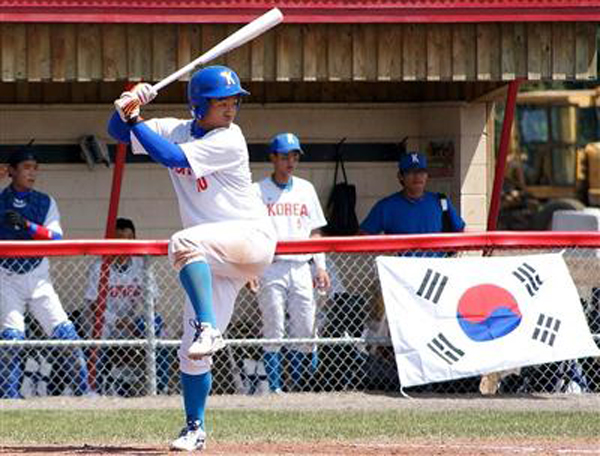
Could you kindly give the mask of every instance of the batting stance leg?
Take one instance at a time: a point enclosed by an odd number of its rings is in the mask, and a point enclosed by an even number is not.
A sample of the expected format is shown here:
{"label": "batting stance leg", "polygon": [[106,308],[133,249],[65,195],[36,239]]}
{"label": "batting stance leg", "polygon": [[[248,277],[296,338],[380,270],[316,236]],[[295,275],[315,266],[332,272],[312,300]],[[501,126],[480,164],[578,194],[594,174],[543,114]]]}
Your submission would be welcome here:
{"label": "batting stance leg", "polygon": [[[40,324],[47,335],[53,339],[76,341],[80,339],[73,324],[64,311],[58,295],[49,279],[48,262],[43,262],[29,277],[31,293],[30,309],[33,315]],[[53,368],[58,369],[63,373],[63,386],[70,386],[74,394],[78,396],[90,393],[87,365],[82,348],[55,348],[51,350]]]}
{"label": "batting stance leg", "polygon": [[[207,318],[206,301],[211,305],[214,324],[211,328],[211,334],[216,333],[220,336],[226,329],[231,318],[236,297],[248,278],[260,274],[272,259],[276,243],[275,236],[268,221],[262,222],[224,222],[197,226],[177,233],[172,237],[169,247],[169,255],[175,267],[184,269],[190,267],[197,268],[185,279],[192,283],[182,283],[188,295],[184,311],[184,330],[179,354],[182,386],[186,419],[186,424],[179,438],[171,444],[172,448],[185,450],[202,446],[205,439],[204,420],[206,400],[210,392],[212,382],[211,369],[213,351],[200,357],[194,347],[198,340],[198,320],[204,325],[202,318]],[[207,272],[204,266],[197,267],[198,263],[207,265],[210,277],[198,278]],[[194,299],[202,305],[194,306]],[[201,333],[206,330],[202,327]]]}
{"label": "batting stance leg", "polygon": [[[14,399],[21,398],[20,389],[21,381],[23,373],[21,365],[22,359],[22,347],[12,347],[0,351],[0,398]],[[25,336],[23,332],[15,329],[8,328],[0,331],[0,340],[24,340]]]}
{"label": "batting stance leg", "polygon": [[[266,269],[262,277],[257,298],[262,317],[262,336],[266,339],[283,339],[285,335],[285,318],[289,283],[288,276],[290,263],[285,261],[276,261]],[[270,392],[279,393],[283,390],[283,374],[281,345],[264,345],[264,361]]]}
{"label": "batting stance leg", "polygon": [[[0,340],[12,340],[16,341],[25,339],[25,330],[24,317],[27,287],[27,282],[23,275],[11,273],[0,267]],[[15,399],[21,397],[20,389],[23,372],[22,363],[23,347],[10,347],[0,350],[0,398],[10,398]]]}
{"label": "batting stance leg", "polygon": [[[315,302],[311,270],[309,263],[296,263],[290,271],[289,307],[289,338],[310,338],[314,336],[313,331],[315,323],[316,304]],[[311,344],[304,344],[291,347],[288,353],[290,364],[291,376],[293,384],[292,388],[297,391],[302,391],[307,383],[312,364],[312,358],[315,347]]]}

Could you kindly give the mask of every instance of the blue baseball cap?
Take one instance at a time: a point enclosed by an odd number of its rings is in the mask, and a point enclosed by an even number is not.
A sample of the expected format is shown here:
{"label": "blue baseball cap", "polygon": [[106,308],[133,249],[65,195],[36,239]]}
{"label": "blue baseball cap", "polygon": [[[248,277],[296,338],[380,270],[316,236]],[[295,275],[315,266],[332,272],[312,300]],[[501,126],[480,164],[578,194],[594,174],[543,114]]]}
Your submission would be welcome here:
{"label": "blue baseball cap", "polygon": [[30,147],[31,143],[28,146],[18,149],[11,154],[8,159],[8,164],[15,169],[20,162],[32,160],[37,162],[38,160],[36,155]]}
{"label": "blue baseball cap", "polygon": [[398,163],[399,170],[402,172],[413,170],[427,170],[427,159],[423,154],[415,152],[408,152],[402,156]]}
{"label": "blue baseball cap", "polygon": [[301,147],[300,142],[297,136],[291,133],[282,133],[275,136],[272,141],[269,148],[269,153],[278,153],[287,154],[294,151],[298,152],[302,155],[304,153]]}

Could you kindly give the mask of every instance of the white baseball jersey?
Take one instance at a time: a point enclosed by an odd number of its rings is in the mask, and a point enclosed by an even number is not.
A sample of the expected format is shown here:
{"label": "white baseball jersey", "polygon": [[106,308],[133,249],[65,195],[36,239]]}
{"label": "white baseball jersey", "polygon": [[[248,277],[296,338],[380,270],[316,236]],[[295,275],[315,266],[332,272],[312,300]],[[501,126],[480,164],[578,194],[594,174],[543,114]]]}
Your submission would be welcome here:
{"label": "white baseball jersey", "polygon": [[[193,261],[205,261],[211,266],[213,299],[217,327],[224,333],[231,318],[237,294],[249,277],[260,275],[272,260],[276,242],[275,233],[267,217],[267,212],[259,196],[253,189],[246,142],[239,127],[233,124],[226,128],[219,128],[209,131],[200,140],[191,135],[192,121],[168,118],[146,121],[147,126],[167,140],[180,145],[191,167],[168,169],[178,198],[182,223],[185,229],[173,235],[169,244],[169,255],[176,270]],[[180,370],[193,376],[209,371],[212,363],[210,358],[195,360],[188,358],[188,350],[193,341],[195,330],[189,322],[196,314],[186,298],[182,343],[179,350]],[[147,153],[132,133],[131,138],[134,153]]]}
{"label": "white baseball jersey", "polygon": [[[143,257],[131,257],[131,262],[127,268],[111,266],[110,268],[102,337],[107,338],[117,338],[122,336],[115,323],[123,318],[129,316],[132,320],[144,311],[141,305],[145,297],[143,293],[148,292],[151,299],[156,299],[158,295],[158,289],[152,272],[145,269]],[[98,287],[100,276],[102,260],[100,259],[91,264],[85,295],[86,300],[95,301],[98,297]],[[147,283],[144,282],[147,276]]]}
{"label": "white baseball jersey", "polygon": [[[266,216],[265,208],[251,188],[252,183],[247,145],[240,128],[234,124],[227,128],[219,128],[209,131],[200,140],[191,135],[192,120],[183,120],[170,118],[146,120],[146,125],[164,138],[180,146],[192,168],[168,168],[177,195],[182,223],[185,228],[201,224],[229,220],[255,220]],[[134,153],[143,154],[147,152],[132,133],[132,149]]]}
{"label": "white baseball jersey", "polygon": [[[313,185],[307,180],[297,177],[292,177],[291,186],[284,189],[277,186],[269,176],[256,184],[260,193],[263,202],[267,209],[267,213],[276,231],[278,240],[301,240],[310,238],[311,232],[327,224],[317,195]],[[284,255],[276,257],[281,260],[294,261],[308,261],[313,255]]]}

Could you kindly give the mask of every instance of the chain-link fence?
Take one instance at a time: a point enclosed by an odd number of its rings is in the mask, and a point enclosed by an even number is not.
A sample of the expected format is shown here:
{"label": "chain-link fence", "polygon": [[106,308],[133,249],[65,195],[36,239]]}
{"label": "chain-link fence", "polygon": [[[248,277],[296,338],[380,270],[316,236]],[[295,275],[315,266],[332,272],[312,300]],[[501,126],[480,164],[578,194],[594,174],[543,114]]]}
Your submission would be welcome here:
{"label": "chain-link fence", "polygon": [[[0,369],[18,363],[22,370],[17,387],[22,396],[86,394],[86,390],[78,382],[82,362],[88,367],[94,393],[127,397],[157,394],[176,394],[180,393],[177,352],[182,329],[183,293],[176,274],[165,256],[76,256],[52,256],[49,269],[44,273],[46,259],[0,258],[0,290],[4,315],[12,310],[18,297],[26,297],[32,304],[26,314],[24,338],[3,331],[0,343]],[[264,361],[264,346],[282,344],[283,391],[312,391],[369,390],[398,391],[400,387],[375,266],[375,258],[382,253],[361,252],[357,253],[328,253],[326,258],[333,285],[325,296],[315,291],[317,307],[313,333],[310,339],[264,339],[261,335],[261,315],[255,294],[244,288],[240,293],[226,337],[227,347],[214,356],[213,394],[262,394],[269,391]],[[600,392],[600,360],[591,358],[536,366],[489,376],[482,382],[480,377],[433,384],[408,390],[442,393],[473,393],[485,389],[507,393],[552,392]],[[578,289],[590,329],[600,346],[600,258],[594,248],[566,248],[565,257]],[[80,340],[53,330],[50,317],[35,310],[36,293],[47,284],[44,274],[48,274]],[[302,342],[313,347],[306,376],[301,386],[294,382],[293,361],[290,357],[293,345]],[[494,256],[539,253],[542,249],[514,249],[494,250]],[[481,255],[485,252],[465,248],[452,252],[452,256]],[[545,247],[544,252],[564,250]],[[392,255],[407,253],[393,250]]]}

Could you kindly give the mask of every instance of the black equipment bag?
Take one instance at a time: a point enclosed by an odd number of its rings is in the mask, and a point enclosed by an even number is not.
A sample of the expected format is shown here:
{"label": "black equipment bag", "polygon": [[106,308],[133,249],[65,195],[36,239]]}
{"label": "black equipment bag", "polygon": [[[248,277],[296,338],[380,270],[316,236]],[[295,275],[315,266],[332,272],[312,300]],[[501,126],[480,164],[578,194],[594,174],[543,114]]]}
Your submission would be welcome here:
{"label": "black equipment bag", "polygon": [[438,193],[438,196],[442,210],[442,232],[454,232],[454,228],[453,230],[448,204],[449,205],[447,196],[443,193]]}
{"label": "black equipment bag", "polygon": [[[357,234],[359,229],[359,225],[355,210],[356,202],[356,190],[355,185],[348,183],[347,177],[341,152],[341,148],[346,138],[343,138],[336,146],[336,164],[334,176],[334,184],[326,208],[328,224],[324,230],[328,236],[348,236]],[[343,178],[343,182],[337,183],[338,171],[341,167]]]}

